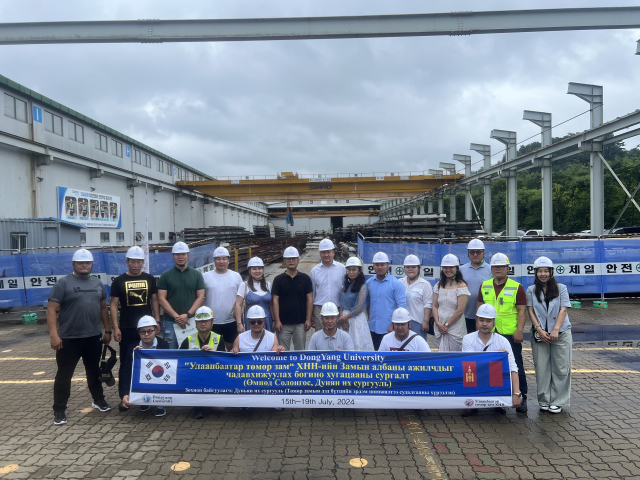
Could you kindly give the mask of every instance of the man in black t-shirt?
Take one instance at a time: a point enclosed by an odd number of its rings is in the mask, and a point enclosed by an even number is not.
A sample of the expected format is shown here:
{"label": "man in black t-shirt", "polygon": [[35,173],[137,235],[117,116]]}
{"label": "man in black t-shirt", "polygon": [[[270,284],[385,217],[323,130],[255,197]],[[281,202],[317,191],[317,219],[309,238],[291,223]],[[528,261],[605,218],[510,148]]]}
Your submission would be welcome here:
{"label": "man in black t-shirt", "polygon": [[287,270],[283,273],[275,277],[272,287],[274,326],[280,344],[284,346],[286,350],[290,350],[290,343],[293,342],[296,351],[305,350],[305,332],[312,327],[313,303],[313,286],[309,276],[297,270],[299,259],[299,253],[295,247],[287,247],[283,255]]}
{"label": "man in black t-shirt", "polygon": [[[155,277],[141,270],[144,264],[144,253],[141,247],[134,246],[127,251],[126,258],[127,272],[114,279],[111,286],[110,310],[115,340],[120,342],[120,357],[119,378],[123,378],[122,372],[125,364],[123,359],[127,351],[141,340],[137,328],[138,320],[146,315],[153,316],[158,324],[158,334],[161,330],[161,325]],[[118,305],[120,305],[120,317],[118,320]]]}

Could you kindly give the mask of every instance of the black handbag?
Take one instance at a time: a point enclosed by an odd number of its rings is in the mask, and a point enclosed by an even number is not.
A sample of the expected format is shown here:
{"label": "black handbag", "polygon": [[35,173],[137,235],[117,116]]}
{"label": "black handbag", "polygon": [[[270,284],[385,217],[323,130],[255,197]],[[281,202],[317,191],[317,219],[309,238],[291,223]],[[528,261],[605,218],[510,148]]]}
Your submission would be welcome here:
{"label": "black handbag", "polygon": [[429,322],[429,326],[428,331],[427,333],[435,336],[435,321],[434,317],[430,317]]}

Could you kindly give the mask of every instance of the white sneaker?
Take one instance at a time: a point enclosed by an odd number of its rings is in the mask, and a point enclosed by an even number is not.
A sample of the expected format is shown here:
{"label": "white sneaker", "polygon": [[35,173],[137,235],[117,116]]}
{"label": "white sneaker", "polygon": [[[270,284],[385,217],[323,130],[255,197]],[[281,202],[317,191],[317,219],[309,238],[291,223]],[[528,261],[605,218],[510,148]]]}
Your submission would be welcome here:
{"label": "white sneaker", "polygon": [[548,410],[549,412],[554,414],[561,413],[562,411],[562,407],[553,405],[550,405]]}
{"label": "white sneaker", "polygon": [[539,404],[540,410],[545,411],[549,411],[549,404],[541,403]]}

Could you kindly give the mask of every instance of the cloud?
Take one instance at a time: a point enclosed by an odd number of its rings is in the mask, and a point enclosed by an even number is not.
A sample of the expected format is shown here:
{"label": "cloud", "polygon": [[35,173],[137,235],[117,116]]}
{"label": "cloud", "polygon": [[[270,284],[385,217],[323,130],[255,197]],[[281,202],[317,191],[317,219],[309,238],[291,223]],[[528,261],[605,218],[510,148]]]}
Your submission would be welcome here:
{"label": "cloud", "polygon": [[[43,45],[0,47],[0,73],[213,176],[274,174],[283,171],[314,173],[409,171],[428,170],[457,153],[480,157],[467,149],[471,142],[491,144],[495,153],[503,147],[488,137],[492,128],[516,130],[521,140],[540,132],[538,127],[521,119],[524,109],[552,112],[555,124],[586,110],[587,104],[565,93],[568,81],[603,84],[605,93],[605,121],[640,107],[633,103],[640,79],[639,57],[633,55],[640,31],[591,31],[469,36],[219,43]],[[475,1],[389,2],[233,1],[50,2],[42,0],[0,5],[3,22],[156,18],[217,18],[377,14],[480,9]],[[588,129],[588,114],[553,130],[556,135]],[[557,1],[518,2],[518,8],[558,8]],[[513,9],[513,2],[491,2],[491,9]],[[595,1],[585,1],[578,6],[598,6]]]}

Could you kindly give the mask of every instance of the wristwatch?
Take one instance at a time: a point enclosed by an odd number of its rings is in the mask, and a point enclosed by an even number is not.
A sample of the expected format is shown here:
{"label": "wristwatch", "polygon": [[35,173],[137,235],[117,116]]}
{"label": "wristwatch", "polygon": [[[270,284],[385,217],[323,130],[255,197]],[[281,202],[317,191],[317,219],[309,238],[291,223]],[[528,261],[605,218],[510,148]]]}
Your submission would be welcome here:
{"label": "wristwatch", "polygon": [[521,398],[522,398],[522,393],[520,392],[514,392],[513,395],[515,395]]}
{"label": "wristwatch", "polygon": [[194,318],[195,315],[189,312],[187,312],[187,315],[189,319]]}

